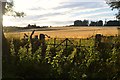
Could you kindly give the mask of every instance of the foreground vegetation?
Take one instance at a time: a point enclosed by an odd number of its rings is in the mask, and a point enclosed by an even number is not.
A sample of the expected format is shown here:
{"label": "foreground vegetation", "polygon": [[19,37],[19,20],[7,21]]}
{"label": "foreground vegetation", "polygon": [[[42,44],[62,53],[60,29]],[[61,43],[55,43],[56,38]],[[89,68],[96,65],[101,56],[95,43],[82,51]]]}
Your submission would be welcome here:
{"label": "foreground vegetation", "polygon": [[[8,40],[9,46],[9,59],[6,59],[5,55],[3,53],[3,79],[16,79],[16,80],[20,79],[24,80],[29,79],[39,79],[37,78],[43,79],[47,78],[48,79],[57,79],[84,80],[119,80],[120,78],[120,52],[119,39],[118,37],[116,38],[112,38],[113,43],[115,43],[115,45],[107,43],[102,43],[100,48],[94,46],[94,42],[88,42],[90,43],[89,47],[82,47],[80,42],[77,42],[76,40],[76,47],[71,45],[71,46],[66,47],[61,45],[57,48],[54,47],[50,45],[47,45],[44,54],[42,54],[43,52],[43,47],[41,46],[33,53],[32,54],[32,49],[30,41],[28,40],[25,45],[22,45],[24,41],[17,39]],[[46,43],[53,43],[52,39],[50,42],[50,40]],[[85,41],[82,41],[84,45],[85,43],[86,45]],[[89,40],[93,40],[95,39],[91,39]],[[59,43],[59,42],[60,41],[56,42]]]}

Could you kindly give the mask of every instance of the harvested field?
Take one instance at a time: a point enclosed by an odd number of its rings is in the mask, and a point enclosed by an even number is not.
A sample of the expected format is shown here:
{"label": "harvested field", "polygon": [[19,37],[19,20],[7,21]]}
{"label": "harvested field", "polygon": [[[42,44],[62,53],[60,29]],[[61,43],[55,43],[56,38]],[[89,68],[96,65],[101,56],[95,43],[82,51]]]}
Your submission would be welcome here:
{"label": "harvested field", "polygon": [[118,32],[117,27],[53,27],[51,28],[43,28],[33,29],[29,29],[25,30],[27,29],[24,30],[11,32],[5,33],[5,36],[8,38],[14,37],[17,38],[23,38],[24,33],[28,34],[29,35],[31,34],[32,30],[36,30],[35,34],[33,35],[46,34],[53,38],[55,37],[58,38],[85,38],[89,37],[94,36],[94,35],[99,33],[104,35],[105,36],[113,36],[118,35]]}

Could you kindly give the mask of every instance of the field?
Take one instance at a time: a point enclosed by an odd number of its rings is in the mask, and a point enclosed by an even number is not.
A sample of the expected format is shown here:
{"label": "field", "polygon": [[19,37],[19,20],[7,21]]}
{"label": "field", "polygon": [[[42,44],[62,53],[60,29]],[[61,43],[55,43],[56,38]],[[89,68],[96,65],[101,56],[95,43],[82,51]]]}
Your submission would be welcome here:
{"label": "field", "polygon": [[[14,30],[6,32],[4,31],[6,38],[7,36],[7,41],[3,41],[3,56],[2,60],[3,68],[3,79],[8,80],[10,79],[15,80],[19,80],[40,79],[55,79],[80,80],[120,80],[120,38],[119,36],[115,36],[113,35],[118,35],[117,27],[54,27],[50,28],[46,28],[28,29],[24,29],[14,28]],[[45,40],[44,44],[44,40],[32,39],[34,40],[29,39],[25,39],[19,40],[24,37],[24,33],[30,35],[33,30],[37,30],[36,31],[34,35],[42,34],[46,34],[49,35],[52,39]],[[100,37],[92,38],[87,38],[93,36],[98,33],[102,34],[105,36],[101,39]],[[86,38],[88,39],[74,39],[76,38]],[[53,38],[57,36],[57,39]],[[10,40],[12,39],[10,38],[16,38],[14,39]],[[58,39],[60,38],[65,38],[63,39]],[[72,39],[67,39],[69,38],[74,38]]]}
{"label": "field", "polygon": [[94,36],[94,35],[99,33],[104,35],[105,36],[113,36],[118,35],[118,32],[117,27],[52,27],[50,28],[45,28],[31,29],[16,30],[15,30],[11,32],[5,32],[5,36],[8,38],[14,37],[15,38],[21,38],[19,39],[23,38],[25,32],[27,35],[30,35],[32,31],[32,30],[36,30],[35,34],[33,35],[45,34],[49,35],[51,38],[55,38],[53,37],[60,38],[85,38],[89,37]]}

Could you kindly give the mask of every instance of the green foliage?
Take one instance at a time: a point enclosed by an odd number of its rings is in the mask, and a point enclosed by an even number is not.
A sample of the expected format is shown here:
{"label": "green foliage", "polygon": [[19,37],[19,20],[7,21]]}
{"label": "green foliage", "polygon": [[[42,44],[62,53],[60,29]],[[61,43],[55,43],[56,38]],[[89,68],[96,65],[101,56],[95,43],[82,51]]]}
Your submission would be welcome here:
{"label": "green foliage", "polygon": [[116,14],[116,18],[119,19],[120,19],[120,1],[119,0],[115,1],[107,0],[107,4],[111,6],[110,7],[113,9],[111,10],[116,9],[118,10],[118,14]]}
{"label": "green foliage", "polygon": [[[65,47],[67,46],[60,46],[57,48],[53,47],[55,46],[47,45],[46,51],[44,56],[43,58],[42,51],[42,46],[39,46],[39,49],[36,50],[35,53],[32,54],[32,48],[31,44],[28,39],[28,41],[27,44],[23,46],[20,45],[22,41],[12,40],[10,45],[11,63],[11,64],[4,62],[3,63],[4,68],[3,69],[3,78],[21,78],[24,80],[30,78],[46,78],[53,79],[53,78],[57,79],[61,79],[84,80],[96,80],[94,79],[101,80],[115,80],[120,79],[119,75],[120,71],[120,52],[119,50],[120,48],[116,48],[115,44],[114,47],[111,49],[107,49],[108,46],[105,46],[109,44],[102,44],[103,47],[99,48],[102,50],[96,50],[93,45],[95,43],[90,43],[91,45],[90,47],[86,47],[78,46],[80,47],[71,46]],[[117,37],[114,42],[117,44],[119,44],[119,43],[115,42],[119,40],[117,40]],[[76,45],[80,45],[82,44],[78,44]],[[17,45],[18,47],[14,47]],[[86,41],[81,41],[84,42]],[[17,48],[18,50],[15,49]],[[19,42],[19,46],[18,45]]]}
{"label": "green foliage", "polygon": [[19,12],[14,10],[14,2],[15,1],[11,0],[10,1],[6,3],[5,9],[5,13],[4,14],[9,16],[20,17],[24,17],[25,15],[25,13],[23,12]]}

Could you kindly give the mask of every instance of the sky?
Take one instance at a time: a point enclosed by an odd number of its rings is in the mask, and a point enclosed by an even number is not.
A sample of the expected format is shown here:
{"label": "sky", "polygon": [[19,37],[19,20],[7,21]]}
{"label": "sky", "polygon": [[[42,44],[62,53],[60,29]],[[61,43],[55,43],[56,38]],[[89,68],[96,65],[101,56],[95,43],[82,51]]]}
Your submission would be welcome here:
{"label": "sky", "polygon": [[3,16],[3,25],[6,26],[14,26],[25,27],[29,24],[34,25],[32,24],[36,24],[38,26],[60,26],[73,25],[75,20],[86,20],[93,21],[104,20],[102,21],[109,20],[114,20],[116,19],[115,15],[117,12],[117,10],[114,10],[112,11],[108,4],[107,5],[105,0],[14,0],[14,10],[23,12],[27,15],[25,17],[21,18],[9,16]]}

